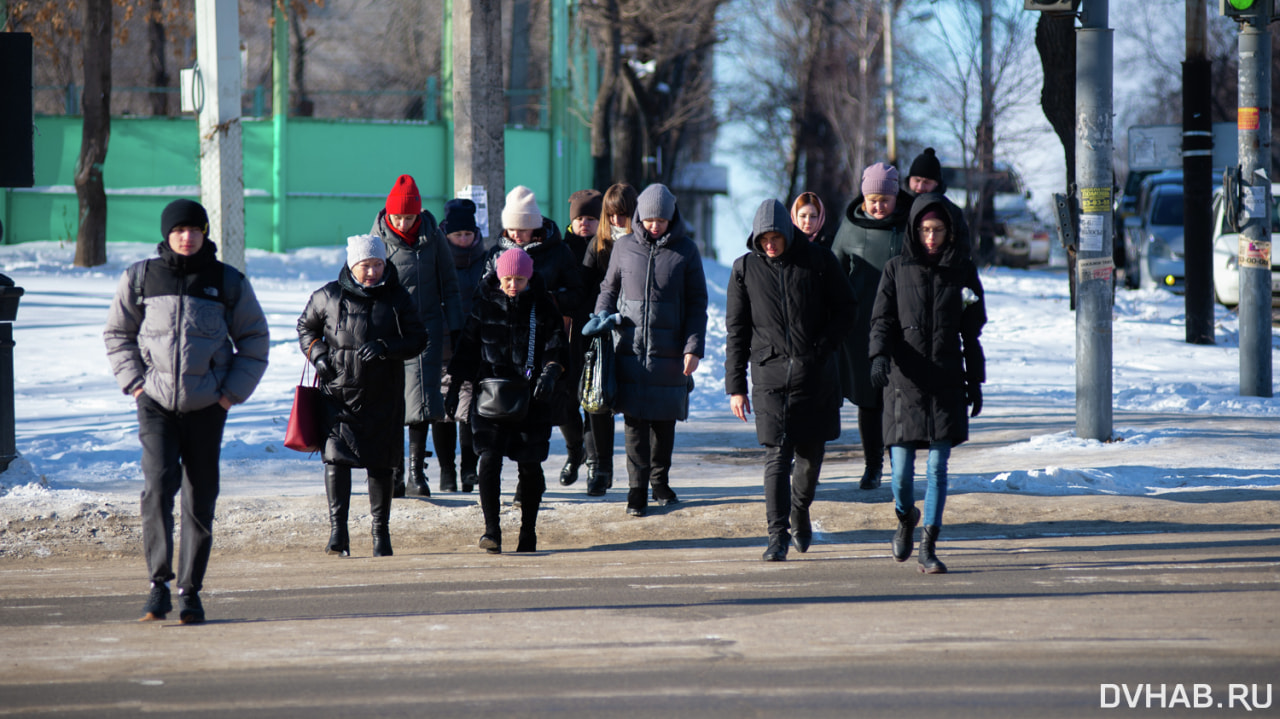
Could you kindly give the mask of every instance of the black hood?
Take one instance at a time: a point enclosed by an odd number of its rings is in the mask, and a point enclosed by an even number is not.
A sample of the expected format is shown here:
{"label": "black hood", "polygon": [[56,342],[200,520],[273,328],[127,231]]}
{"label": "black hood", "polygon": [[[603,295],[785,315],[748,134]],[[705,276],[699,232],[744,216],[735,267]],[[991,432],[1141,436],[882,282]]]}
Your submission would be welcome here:
{"label": "black hood", "polygon": [[948,240],[941,253],[939,264],[954,265],[958,259],[969,258],[971,249],[967,240],[957,232],[944,196],[939,193],[921,193],[911,205],[906,232],[906,238],[903,250],[904,255],[916,260],[924,260],[928,255],[917,232],[918,218],[930,210],[936,211],[944,218],[948,228]]}

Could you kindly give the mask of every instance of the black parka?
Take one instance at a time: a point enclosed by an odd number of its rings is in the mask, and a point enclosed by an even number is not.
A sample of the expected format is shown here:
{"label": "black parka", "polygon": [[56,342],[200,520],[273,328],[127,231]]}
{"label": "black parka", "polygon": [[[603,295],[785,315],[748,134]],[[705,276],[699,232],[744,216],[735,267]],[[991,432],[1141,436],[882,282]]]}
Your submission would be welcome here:
{"label": "black parka", "polygon": [[[830,251],[793,230],[783,204],[775,201],[759,208],[748,243],[749,253],[734,261],[727,291],[725,386],[728,395],[747,394],[747,369],[750,362],[751,400],[759,443],[770,446],[835,440],[840,434],[839,411],[841,400],[836,391],[836,347],[853,325],[854,296],[851,287]],[[785,251],[771,260],[760,248],[758,239],[769,231],[781,232],[786,239]]]}
{"label": "black parka", "polygon": [[500,236],[495,246],[490,250],[486,259],[485,275],[492,274],[498,257],[509,249],[519,247],[529,254],[534,262],[534,271],[541,276],[545,289],[552,297],[561,315],[573,317],[578,313],[585,297],[581,277],[581,260],[575,257],[573,250],[564,242],[556,224],[544,216],[542,228],[535,232],[533,241],[523,247],[505,236]]}
{"label": "black parka", "polygon": [[387,249],[387,263],[395,266],[401,285],[407,290],[428,333],[428,342],[422,353],[405,361],[405,411],[404,424],[411,425],[442,419],[444,415],[442,395],[440,391],[442,367],[450,329],[459,329],[465,316],[452,254],[448,243],[431,213],[425,210],[421,212],[414,243],[410,244],[387,225],[385,207],[375,219],[373,233],[381,237]]}
{"label": "black parka", "polygon": [[[523,376],[529,349],[530,312],[535,308],[531,392],[545,366],[553,362],[565,366],[567,343],[560,314],[536,271],[527,289],[513,298],[504,293],[495,274],[488,273],[480,284],[455,354],[448,368],[451,378],[478,386],[480,380],[491,377],[514,378]],[[469,410],[475,451],[480,454],[492,452],[519,462],[543,462],[548,456],[553,413],[548,403],[534,401],[526,418],[521,423],[505,424],[493,422],[478,415],[472,406]]]}
{"label": "black parka", "polygon": [[844,398],[860,407],[877,408],[882,406],[881,391],[871,386],[867,347],[872,309],[884,264],[901,251],[911,199],[900,191],[894,213],[883,219],[873,219],[863,210],[864,196],[860,194],[847,208],[831,247],[832,251],[851,284],[857,303],[853,330],[847,334],[840,349],[839,364],[840,387]]}
{"label": "black parka", "polygon": [[[301,349],[312,362],[324,355],[337,374],[331,382],[323,383],[327,437],[322,453],[324,463],[357,467],[382,468],[397,466],[403,461],[404,361],[419,355],[427,343],[427,333],[408,293],[398,282],[393,265],[388,264],[382,284],[366,288],[355,281],[345,264],[338,278],[313,293],[297,324]],[[382,340],[387,346],[382,356],[366,362],[357,357],[360,347],[371,340]]]}
{"label": "black parka", "polygon": [[[936,187],[929,193],[943,196],[943,203],[946,207],[958,242],[972,249],[971,235],[963,209],[958,206],[949,198],[945,196],[948,188],[945,181],[939,181]],[[908,186],[904,186],[901,193],[909,198],[908,206],[913,203],[920,193],[916,193],[910,190]]]}
{"label": "black parka", "polygon": [[907,240],[902,254],[887,262],[873,309],[869,357],[884,355],[891,360],[889,384],[885,391],[884,444],[926,447],[930,442],[948,441],[954,446],[968,440],[967,383],[985,382],[985,360],[979,338],[986,319],[984,295],[976,266],[970,258],[970,248],[957,238],[950,239],[936,258],[929,258],[916,232],[917,218],[930,209],[947,211],[940,195],[929,193],[918,196],[910,211]]}

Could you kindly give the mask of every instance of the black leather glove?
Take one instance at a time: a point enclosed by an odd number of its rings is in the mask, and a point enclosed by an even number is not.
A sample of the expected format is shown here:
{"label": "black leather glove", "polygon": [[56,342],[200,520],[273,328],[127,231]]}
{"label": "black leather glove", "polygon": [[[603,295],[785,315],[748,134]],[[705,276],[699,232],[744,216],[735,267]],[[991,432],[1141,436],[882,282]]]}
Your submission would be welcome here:
{"label": "black leather glove", "polygon": [[555,363],[551,363],[543,367],[537,382],[536,387],[533,395],[535,400],[541,402],[547,402],[551,397],[556,383],[563,373],[563,367]]}
{"label": "black leather glove", "polygon": [[460,400],[460,387],[461,383],[455,377],[450,383],[449,389],[447,391],[444,398],[444,408],[447,416],[456,418],[458,407]]}
{"label": "black leather glove", "polygon": [[973,405],[969,417],[976,417],[980,414],[983,404],[983,398],[981,388],[981,384],[977,382],[969,382],[966,387],[968,404]]}
{"label": "black leather glove", "polygon": [[324,383],[329,383],[336,379],[337,373],[329,361],[328,354],[323,354],[316,358],[313,362],[318,378]]}
{"label": "black leather glove", "polygon": [[873,358],[871,363],[870,380],[873,387],[880,389],[886,388],[889,382],[890,365],[889,360],[886,356],[878,355]]}
{"label": "black leather glove", "polygon": [[361,361],[368,362],[378,358],[384,357],[387,348],[386,343],[381,340],[375,340],[364,343],[358,350],[357,355]]}

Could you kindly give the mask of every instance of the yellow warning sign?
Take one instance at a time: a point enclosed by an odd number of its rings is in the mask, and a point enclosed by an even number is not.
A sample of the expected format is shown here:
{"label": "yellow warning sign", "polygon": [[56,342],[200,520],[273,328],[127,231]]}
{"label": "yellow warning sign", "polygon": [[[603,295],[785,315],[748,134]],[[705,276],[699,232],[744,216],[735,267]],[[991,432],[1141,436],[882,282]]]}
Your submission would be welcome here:
{"label": "yellow warning sign", "polygon": [[1260,129],[1260,112],[1259,108],[1251,107],[1238,107],[1238,130],[1244,130],[1255,131]]}
{"label": "yellow warning sign", "polygon": [[1081,211],[1087,213],[1099,213],[1110,212],[1112,208],[1112,189],[1108,187],[1095,187],[1093,188],[1080,188]]}

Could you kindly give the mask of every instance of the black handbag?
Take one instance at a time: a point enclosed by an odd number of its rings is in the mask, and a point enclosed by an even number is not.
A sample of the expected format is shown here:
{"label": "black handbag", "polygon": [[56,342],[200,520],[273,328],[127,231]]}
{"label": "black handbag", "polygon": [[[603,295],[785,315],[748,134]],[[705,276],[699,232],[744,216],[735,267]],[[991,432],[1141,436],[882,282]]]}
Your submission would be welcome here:
{"label": "black handbag", "polygon": [[491,377],[482,379],[478,382],[475,409],[479,416],[492,421],[504,423],[516,423],[521,421],[527,416],[531,400],[531,390],[536,334],[536,309],[531,307],[530,318],[528,353],[522,377],[506,378]]}

